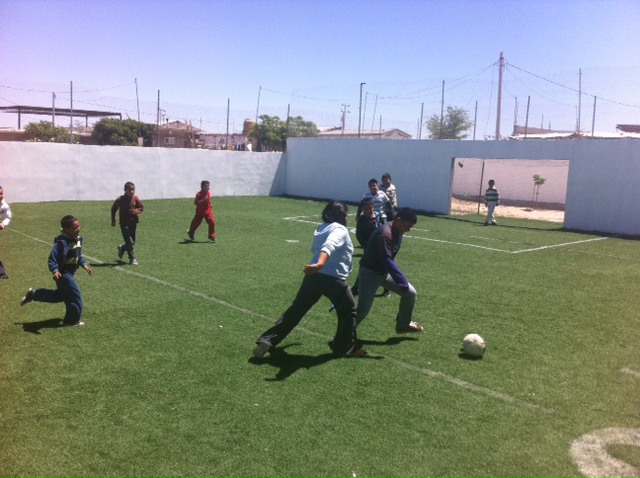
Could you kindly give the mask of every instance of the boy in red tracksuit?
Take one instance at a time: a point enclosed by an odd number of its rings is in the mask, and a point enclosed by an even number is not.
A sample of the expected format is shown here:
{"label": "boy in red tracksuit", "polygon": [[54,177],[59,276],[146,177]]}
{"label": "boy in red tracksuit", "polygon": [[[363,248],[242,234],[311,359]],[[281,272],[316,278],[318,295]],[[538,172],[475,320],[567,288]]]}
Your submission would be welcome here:
{"label": "boy in red tracksuit", "polygon": [[201,190],[196,194],[194,202],[196,209],[195,215],[187,232],[187,233],[191,241],[195,240],[194,233],[200,225],[203,219],[208,223],[208,237],[212,242],[216,242],[215,221],[213,214],[210,191],[210,182],[205,180],[201,182]]}

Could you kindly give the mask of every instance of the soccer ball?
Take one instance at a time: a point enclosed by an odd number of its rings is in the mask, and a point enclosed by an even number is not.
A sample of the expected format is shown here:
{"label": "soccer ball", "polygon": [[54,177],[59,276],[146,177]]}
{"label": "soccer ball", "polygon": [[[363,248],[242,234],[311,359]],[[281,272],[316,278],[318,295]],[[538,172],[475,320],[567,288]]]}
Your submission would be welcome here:
{"label": "soccer ball", "polygon": [[472,357],[481,357],[485,351],[486,345],[484,339],[480,335],[476,334],[469,334],[464,337],[462,346],[464,353]]}

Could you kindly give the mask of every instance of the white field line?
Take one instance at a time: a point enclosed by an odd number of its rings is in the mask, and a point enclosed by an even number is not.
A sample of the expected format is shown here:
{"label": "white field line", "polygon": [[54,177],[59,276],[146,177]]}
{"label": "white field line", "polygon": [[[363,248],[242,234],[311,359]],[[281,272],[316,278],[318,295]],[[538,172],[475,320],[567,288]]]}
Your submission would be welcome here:
{"label": "white field line", "polygon": [[592,242],[602,240],[609,239],[609,237],[598,237],[596,238],[589,239],[578,241],[574,241],[572,242],[540,247],[536,248],[520,250],[521,251],[513,251],[512,253],[516,254],[524,252],[528,252],[537,251],[555,248],[560,247],[570,246],[582,243]]}
{"label": "white field line", "polygon": [[[404,237],[408,238],[440,243],[462,246],[486,250],[511,254],[517,254],[538,251],[555,248],[571,246],[577,244],[607,239],[610,237],[600,237],[578,241],[577,241],[534,248],[512,251],[467,243],[421,237],[405,234]],[[320,225],[319,221],[313,221],[301,219],[309,216],[297,216],[295,217],[285,217],[284,220],[288,220],[314,224]],[[419,231],[426,231],[428,230],[413,229]],[[352,227],[350,231],[354,232],[355,231]],[[478,236],[469,236],[472,237],[481,238]],[[510,241],[508,241],[514,243],[516,242]]]}
{"label": "white field line", "polygon": [[639,379],[640,379],[640,371],[635,371],[628,368],[622,368],[620,371],[627,374]]}
{"label": "white field line", "polygon": [[[393,363],[409,370],[421,373],[426,376],[452,384],[469,391],[480,393],[492,398],[497,399],[515,405],[547,413],[554,413],[554,410],[514,398],[506,394],[473,384],[449,375],[422,367],[414,365],[388,355],[369,354],[373,357],[383,357]],[[152,276],[134,271],[130,267],[114,266],[113,269],[175,290],[202,299],[206,300],[253,317],[272,323],[274,318],[250,310],[213,297]],[[307,329],[298,325],[295,330],[304,334],[318,338],[325,342],[333,338]],[[34,241],[46,244],[50,243],[14,229],[9,229]],[[98,264],[105,264],[105,262],[85,254],[86,259]]]}

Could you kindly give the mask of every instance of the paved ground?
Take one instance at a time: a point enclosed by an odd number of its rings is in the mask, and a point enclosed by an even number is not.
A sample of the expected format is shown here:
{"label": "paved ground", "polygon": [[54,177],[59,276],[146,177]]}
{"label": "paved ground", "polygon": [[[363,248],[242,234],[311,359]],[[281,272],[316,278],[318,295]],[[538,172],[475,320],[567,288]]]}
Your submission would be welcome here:
{"label": "paved ground", "polygon": [[[539,220],[562,223],[564,222],[564,211],[560,210],[534,209],[527,207],[501,206],[496,207],[495,216],[498,221],[500,217],[512,217]],[[452,215],[475,214],[478,212],[478,202],[464,201],[452,197]],[[483,203],[480,207],[480,215],[485,216],[487,210]]]}

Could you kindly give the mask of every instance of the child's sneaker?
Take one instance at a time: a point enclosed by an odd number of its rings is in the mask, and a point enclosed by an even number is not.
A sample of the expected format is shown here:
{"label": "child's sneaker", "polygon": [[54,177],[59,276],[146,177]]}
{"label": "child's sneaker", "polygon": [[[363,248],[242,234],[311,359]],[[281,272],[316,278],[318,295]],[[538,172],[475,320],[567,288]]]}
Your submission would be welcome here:
{"label": "child's sneaker", "polygon": [[405,333],[418,333],[423,331],[424,327],[414,321],[411,321],[407,326],[401,327],[396,327],[396,333],[400,334]]}
{"label": "child's sneaker", "polygon": [[124,245],[119,245],[118,248],[118,255],[119,259],[122,259],[124,255],[125,251],[124,250]]}
{"label": "child's sneaker", "polygon": [[187,234],[190,240],[192,241],[196,240],[195,239],[194,233],[192,233],[189,231],[187,231]]}
{"label": "child's sneaker", "polygon": [[28,303],[34,300],[34,296],[33,289],[29,288],[21,300],[20,305],[23,306]]}
{"label": "child's sneaker", "polygon": [[74,323],[65,323],[63,322],[62,326],[67,327],[81,327],[85,325],[84,322],[78,321],[80,322]]}
{"label": "child's sneaker", "polygon": [[265,341],[258,343],[258,345],[254,348],[253,353],[254,357],[260,359],[262,359],[267,352],[269,352],[272,347],[272,344],[268,341]]}
{"label": "child's sneaker", "polygon": [[216,238],[214,237],[209,237],[210,241],[214,243],[216,242]]}
{"label": "child's sneaker", "polygon": [[134,258],[130,260],[129,264],[132,265],[137,265],[135,266],[139,265],[138,261]]}

